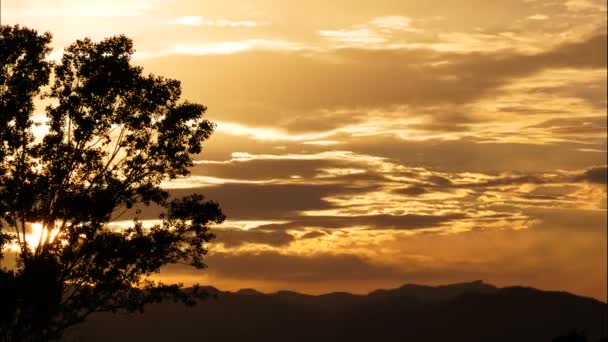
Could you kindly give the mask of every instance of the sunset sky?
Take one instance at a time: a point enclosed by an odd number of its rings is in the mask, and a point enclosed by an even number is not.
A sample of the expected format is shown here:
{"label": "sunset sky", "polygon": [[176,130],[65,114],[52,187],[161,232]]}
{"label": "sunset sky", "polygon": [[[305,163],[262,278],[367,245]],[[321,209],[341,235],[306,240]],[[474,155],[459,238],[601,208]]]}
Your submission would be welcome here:
{"label": "sunset sky", "polygon": [[171,0],[3,0],[1,11],[2,24],[18,24],[54,34],[52,58],[58,59],[64,46],[87,36],[97,40],[121,33],[133,39],[137,51],[133,60],[148,72],[182,80],[183,99],[208,105],[207,118],[217,124],[217,130],[205,144],[190,177],[163,184],[175,194],[199,192],[220,203],[229,220],[215,230],[219,238],[211,245],[207,271],[175,266],[164,268],[159,278],[212,285],[225,290],[253,287],[264,292],[285,289],[314,293],[337,291],[363,292],[410,283],[441,284],[481,279],[500,286],[521,285],[571,292],[606,300],[607,162],[607,72],[606,5],[604,0],[339,0],[335,1],[229,0],[219,1]]}

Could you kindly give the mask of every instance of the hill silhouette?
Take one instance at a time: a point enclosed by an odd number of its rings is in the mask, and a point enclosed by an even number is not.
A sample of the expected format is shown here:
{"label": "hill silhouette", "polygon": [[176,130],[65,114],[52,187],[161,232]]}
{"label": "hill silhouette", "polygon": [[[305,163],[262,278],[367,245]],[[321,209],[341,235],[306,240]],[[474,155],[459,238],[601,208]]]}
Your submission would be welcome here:
{"label": "hill silhouette", "polygon": [[214,296],[191,309],[170,301],[150,306],[143,315],[111,314],[106,313],[94,315],[87,322],[68,333],[65,341],[245,341],[447,341],[508,341],[535,342],[548,341],[574,330],[584,332],[590,342],[596,341],[601,337],[607,305],[596,300],[562,292],[551,292],[523,287],[498,288],[480,281],[434,287],[408,284],[396,289],[374,291],[366,295],[358,295],[347,293],[332,293],[315,296],[286,291],[264,294],[252,289],[245,289],[235,292],[223,292],[211,287],[205,289]]}

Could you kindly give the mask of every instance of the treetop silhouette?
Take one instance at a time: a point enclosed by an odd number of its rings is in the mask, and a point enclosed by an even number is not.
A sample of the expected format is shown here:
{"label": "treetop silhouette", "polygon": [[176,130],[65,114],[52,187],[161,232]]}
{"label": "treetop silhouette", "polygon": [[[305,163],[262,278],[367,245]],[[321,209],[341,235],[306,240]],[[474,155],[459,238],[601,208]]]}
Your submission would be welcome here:
{"label": "treetop silhouette", "polygon": [[[201,152],[201,143],[213,133],[214,124],[203,118],[206,108],[199,104],[180,101],[181,89],[179,81],[142,73],[142,68],[132,65],[133,43],[126,36],[116,36],[96,43],[88,39],[79,40],[66,48],[60,61],[56,63],[47,60],[52,35],[17,26],[1,26],[0,31],[0,246],[0,253],[16,249],[17,267],[0,267],[0,338],[8,341],[43,340],[60,337],[65,328],[82,321],[92,312],[121,310],[140,311],[145,304],[169,297],[189,302],[193,297],[180,291],[180,284],[166,284],[150,280],[148,276],[165,264],[184,263],[203,269],[207,242],[214,237],[208,226],[225,219],[218,204],[197,194],[178,199],[170,199],[168,193],[159,186],[162,181],[188,175],[193,155]],[[146,229],[137,217],[141,206],[153,204],[162,208],[158,223]],[[108,224],[129,210],[136,214],[133,224],[127,229],[109,229]],[[50,103],[45,109],[46,125],[41,127],[34,117],[34,102],[37,96]],[[27,231],[33,226],[40,228],[40,235],[34,237]]]}

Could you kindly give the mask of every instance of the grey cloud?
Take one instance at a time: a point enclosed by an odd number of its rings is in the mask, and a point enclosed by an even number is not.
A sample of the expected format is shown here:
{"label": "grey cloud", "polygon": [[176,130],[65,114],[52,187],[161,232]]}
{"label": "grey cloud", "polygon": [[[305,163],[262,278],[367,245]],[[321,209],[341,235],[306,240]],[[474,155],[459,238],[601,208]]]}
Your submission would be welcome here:
{"label": "grey cloud", "polygon": [[575,177],[574,178],[575,181],[584,181],[592,183],[607,184],[608,174],[608,170],[606,166],[602,166],[600,167],[594,167],[587,170],[582,174]]}
{"label": "grey cloud", "polygon": [[[585,143],[565,142],[553,144],[495,143],[480,143],[480,140],[469,138],[449,141],[441,140],[411,141],[388,135],[378,136],[339,137],[338,144],[331,146],[332,150],[347,150],[360,154],[384,157],[406,166],[424,167],[433,170],[446,172],[459,172],[468,171],[473,172],[496,173],[507,171],[526,173],[533,172],[545,172],[549,170],[579,170],[594,165],[602,165],[606,163],[605,152],[584,151],[588,149],[606,151],[606,141]],[[286,142],[276,143],[263,142],[252,139],[246,139],[219,133],[218,140],[211,139],[207,144],[200,158],[220,160],[230,159],[230,151],[248,152],[253,154],[276,153],[293,153],[300,154],[327,151],[327,147],[299,144]],[[268,170],[268,176],[297,172],[307,174],[314,173],[309,169],[315,167],[315,163],[319,163],[319,167],[326,166],[327,162],[282,161],[276,170],[270,168],[273,162],[261,162],[259,170]],[[572,126],[576,127],[597,126],[601,124],[602,118],[591,117],[578,120],[574,119],[567,121],[560,119],[546,121],[542,124],[543,128]],[[267,178],[252,168],[235,168],[227,170],[227,174],[234,174],[250,172],[250,177]],[[375,174],[370,170],[367,174],[349,177],[371,177]],[[220,175],[222,166],[216,166],[214,172]],[[286,149],[276,149],[280,145]],[[298,164],[303,167],[298,171]],[[583,122],[591,122],[587,126]]]}
{"label": "grey cloud", "polygon": [[600,116],[587,116],[579,117],[561,118],[551,119],[535,125],[530,126],[530,128],[540,128],[545,129],[553,133],[562,134],[577,134],[579,135],[592,133],[606,135],[607,129],[606,118],[605,114]]}
{"label": "grey cloud", "polygon": [[393,278],[402,276],[402,272],[392,267],[372,264],[364,259],[355,255],[337,255],[325,254],[308,256],[286,255],[273,252],[237,254],[216,253],[209,256],[206,262],[209,267],[209,271],[216,275],[229,278],[274,280],[308,282],[338,280],[364,280]]}
{"label": "grey cloud", "polygon": [[415,186],[411,186],[407,187],[393,190],[393,192],[409,196],[418,196],[429,192],[428,190],[423,187]]}
{"label": "grey cloud", "polygon": [[470,188],[479,188],[490,187],[505,186],[523,184],[543,184],[549,181],[539,176],[531,175],[519,175],[517,176],[505,176],[497,177],[493,179],[481,182],[462,185],[461,187]]}
{"label": "grey cloud", "polygon": [[194,157],[198,160],[204,160],[225,161],[231,159],[232,153],[237,152],[244,152],[254,154],[283,153],[288,153],[299,154],[321,152],[326,149],[322,147],[313,145],[304,145],[300,142],[259,140],[252,137],[230,134],[230,132],[225,132],[218,130],[204,143],[202,153]]}
{"label": "grey cloud", "polygon": [[600,150],[606,150],[605,141],[600,144],[565,143],[544,145],[517,143],[480,143],[477,139],[411,141],[389,136],[375,136],[373,137],[358,137],[344,140],[333,148],[393,159],[406,166],[415,166],[443,172],[471,172],[500,173],[506,170],[523,173],[536,172],[544,172],[548,170],[580,170],[592,165],[601,165],[606,163],[606,153],[583,152],[578,149],[594,148]]}
{"label": "grey cloud", "polygon": [[278,247],[287,245],[295,240],[294,236],[283,231],[275,230],[250,229],[248,230],[225,228],[214,229],[217,238],[212,243],[220,243],[227,247],[236,247],[248,243],[261,244]]}
{"label": "grey cloud", "polygon": [[320,172],[317,169],[331,167],[340,167],[341,163],[332,161],[316,159],[311,160],[299,159],[262,159],[258,160],[236,161],[219,164],[199,164],[190,169],[194,175],[200,175],[233,179],[257,180],[260,179],[287,179],[291,176],[298,176],[306,178],[311,178]]}
{"label": "grey cloud", "polygon": [[[339,195],[356,194],[379,189],[379,187],[374,185],[359,186],[339,184],[263,184],[230,183],[211,186],[182,189],[168,189],[171,198],[178,198],[195,193],[204,195],[206,199],[215,201],[219,203],[224,214],[231,220],[271,220],[291,219],[298,216],[300,211],[329,209],[333,206],[323,198],[332,195]],[[140,209],[139,219],[157,219],[160,213],[160,208],[154,205],[146,206],[141,205],[125,213],[120,219],[125,220],[132,219],[135,215],[135,209]]]}
{"label": "grey cloud", "polygon": [[296,115],[291,118],[287,118],[278,124],[291,132],[316,132],[329,131],[343,126],[345,122],[352,124],[364,122],[368,116],[368,114],[365,110],[355,111],[351,110],[347,111],[337,111],[326,110],[322,111],[310,111]]}
{"label": "grey cloud", "polygon": [[306,233],[299,237],[300,240],[308,239],[312,239],[320,237],[327,236],[328,234],[322,231],[314,230],[316,231],[311,231]]}
{"label": "grey cloud", "polygon": [[560,185],[554,185],[538,186],[529,193],[533,195],[544,196],[556,196],[554,197],[564,196],[568,195],[580,189],[577,185],[564,185],[558,184]]}
{"label": "grey cloud", "polygon": [[548,114],[565,114],[569,112],[565,110],[547,109],[543,109],[531,106],[521,105],[513,105],[511,106],[507,106],[501,107],[497,109],[498,112],[507,113],[511,113],[521,115],[527,115]]}
{"label": "grey cloud", "polygon": [[[212,253],[206,261],[209,266],[204,272],[219,280],[235,279],[235,288],[248,287],[252,283],[261,281],[273,285],[268,287],[272,291],[285,287],[285,282],[289,283],[289,289],[303,291],[319,291],[319,286],[306,287],[310,285],[321,285],[322,291],[352,290],[359,283],[373,281],[372,289],[384,286],[394,287],[406,283],[449,283],[482,279],[505,286],[522,283],[548,289],[556,289],[556,283],[580,294],[599,296],[604,294],[606,286],[605,234],[599,231],[564,231],[528,229],[519,231],[493,230],[475,230],[460,234],[438,235],[416,235],[415,239],[398,239],[393,246],[405,251],[397,261],[387,256],[387,265],[373,262],[355,254],[343,254],[289,255],[273,252],[245,253]],[[163,269],[163,273],[183,274],[187,273],[199,275],[198,271],[173,265]],[[428,255],[427,261],[409,255]],[[396,283],[379,285],[382,281],[393,281]],[[571,260],[581,260],[580,264],[573,265]],[[333,287],[328,287],[332,281],[336,282]]]}
{"label": "grey cloud", "polygon": [[[598,35],[581,42],[565,44],[545,53],[526,55],[506,52],[461,54],[436,52],[425,50],[369,50],[343,49],[320,53],[250,52],[226,56],[174,56],[143,62],[147,70],[183,80],[185,97],[202,102],[211,107],[212,118],[245,122],[256,125],[280,125],[293,127],[295,121],[310,121],[305,125],[315,131],[326,124],[327,117],[319,116],[318,125],[314,125],[314,113],[320,110],[346,109],[362,111],[375,108],[388,108],[405,105],[416,106],[458,105],[471,102],[512,79],[550,68],[604,68],[606,64],[606,35]],[[459,118],[434,129],[465,129]],[[343,115],[338,119],[344,124],[360,120],[360,115]],[[434,67],[428,65],[445,59],[451,63]],[[454,124],[454,128],[445,125]]]}
{"label": "grey cloud", "polygon": [[[488,188],[526,184],[532,184],[536,185],[566,183],[591,182],[589,183],[607,184],[608,171],[606,166],[589,168],[573,176],[562,173],[556,172],[550,175],[544,174],[533,174],[497,175],[490,179],[478,182],[471,182],[463,184],[454,184],[451,180],[444,177],[434,175],[426,178],[430,181],[439,189],[446,188],[466,188],[473,189]],[[547,195],[554,196],[561,196],[566,189],[570,189],[572,191],[576,190],[576,187],[562,187],[558,189],[549,187],[539,187],[531,195],[536,195],[543,196]],[[540,190],[556,192],[551,194],[541,194]],[[407,192],[405,189],[400,192]]]}
{"label": "grey cloud", "polygon": [[521,210],[532,219],[540,220],[540,222],[534,225],[534,229],[551,230],[565,230],[577,232],[594,232],[605,232],[608,218],[606,210],[575,209],[573,208],[538,208],[528,207]]}
{"label": "grey cloud", "polygon": [[[364,163],[354,160],[324,159],[320,156],[317,158],[306,158],[298,159],[294,157],[290,159],[286,158],[268,159],[261,157],[258,159],[228,161],[223,163],[204,163],[196,165],[191,169],[193,175],[200,175],[232,179],[253,180],[288,179],[293,176],[298,176],[307,179],[311,179],[321,174],[323,169],[339,169],[353,167],[371,172],[374,170],[366,170],[370,167]],[[351,175],[330,177],[335,181],[362,180],[381,180],[382,177],[372,174],[355,174]]]}
{"label": "grey cloud", "polygon": [[606,108],[607,95],[607,89],[606,78],[588,81],[575,81],[563,85],[550,87],[541,87],[529,89],[529,93],[540,93],[551,94],[556,96],[575,97],[585,100],[596,108],[602,110]]}
{"label": "grey cloud", "polygon": [[455,214],[435,215],[423,215],[415,214],[393,215],[384,214],[372,215],[332,216],[302,216],[294,218],[292,222],[284,224],[272,224],[261,226],[265,229],[276,229],[280,230],[298,228],[319,227],[329,229],[333,229],[348,228],[364,226],[374,230],[391,229],[405,229],[403,230],[439,227],[443,224],[453,221],[466,218],[465,214]]}
{"label": "grey cloud", "polygon": [[406,126],[410,129],[425,131],[440,132],[462,132],[471,131],[470,127],[464,124],[453,122],[455,123],[437,123],[417,124],[413,124]]}
{"label": "grey cloud", "polygon": [[192,193],[202,193],[208,198],[220,203],[225,214],[231,219],[249,220],[262,219],[291,219],[301,211],[327,209],[332,207],[324,198],[330,195],[342,195],[355,194],[369,191],[379,188],[373,185],[361,186],[348,186],[343,184],[323,185],[283,184],[223,184],[210,187],[175,190],[169,191],[174,196],[179,197]]}
{"label": "grey cloud", "polygon": [[442,186],[447,186],[452,185],[452,181],[450,179],[440,176],[436,175],[432,175],[428,177],[425,179],[435,185]]}

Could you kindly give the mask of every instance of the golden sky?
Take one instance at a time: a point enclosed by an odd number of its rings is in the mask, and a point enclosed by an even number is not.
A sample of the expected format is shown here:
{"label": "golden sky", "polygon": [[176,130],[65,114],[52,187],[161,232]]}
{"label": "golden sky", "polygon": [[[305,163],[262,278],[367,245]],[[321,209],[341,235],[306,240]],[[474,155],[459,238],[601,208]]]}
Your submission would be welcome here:
{"label": "golden sky", "polygon": [[206,272],[197,272],[175,266],[166,268],[159,276],[189,283],[199,282],[227,289],[254,287],[263,291],[287,289],[316,293],[340,290],[361,292],[408,283],[437,284],[480,279],[502,286],[525,285],[554,290],[565,290],[606,300],[606,173],[607,127],[606,6],[604,0],[354,0],[344,1],[226,0],[222,1],[168,0],[3,0],[2,23],[22,25],[53,33],[54,59],[61,55],[61,48],[86,35],[95,39],[122,33],[133,39],[137,50],[134,61],[146,71],[182,80],[183,98],[209,106],[208,117],[219,125],[189,177],[163,184],[177,195],[198,191],[219,202],[230,219],[218,229]]}

